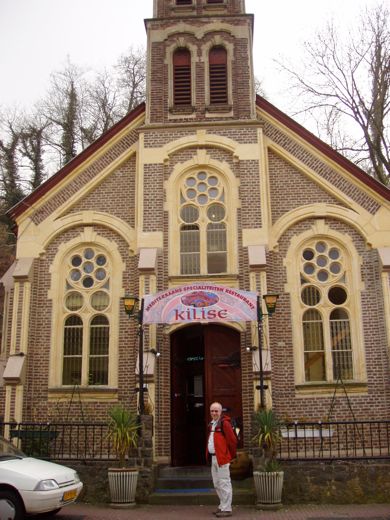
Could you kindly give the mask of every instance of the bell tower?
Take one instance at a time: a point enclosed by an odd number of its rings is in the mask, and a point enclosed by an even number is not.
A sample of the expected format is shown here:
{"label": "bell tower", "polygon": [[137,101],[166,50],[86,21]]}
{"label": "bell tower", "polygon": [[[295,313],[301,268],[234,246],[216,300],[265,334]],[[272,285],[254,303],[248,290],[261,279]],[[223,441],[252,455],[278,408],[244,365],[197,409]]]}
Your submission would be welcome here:
{"label": "bell tower", "polygon": [[153,19],[146,20],[148,40],[148,68],[146,124],[161,124],[209,121],[255,120],[255,95],[252,56],[253,15],[245,14],[245,0],[154,0]]}

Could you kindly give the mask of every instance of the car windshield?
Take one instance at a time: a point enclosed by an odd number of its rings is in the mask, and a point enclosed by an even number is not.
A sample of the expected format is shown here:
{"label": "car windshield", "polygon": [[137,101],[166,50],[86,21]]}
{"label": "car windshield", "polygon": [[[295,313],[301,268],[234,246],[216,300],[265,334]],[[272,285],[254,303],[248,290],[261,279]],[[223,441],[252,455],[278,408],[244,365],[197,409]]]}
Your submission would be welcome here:
{"label": "car windshield", "polygon": [[0,461],[3,460],[8,460],[14,458],[25,458],[26,456],[23,452],[18,449],[13,445],[2,437],[0,437]]}

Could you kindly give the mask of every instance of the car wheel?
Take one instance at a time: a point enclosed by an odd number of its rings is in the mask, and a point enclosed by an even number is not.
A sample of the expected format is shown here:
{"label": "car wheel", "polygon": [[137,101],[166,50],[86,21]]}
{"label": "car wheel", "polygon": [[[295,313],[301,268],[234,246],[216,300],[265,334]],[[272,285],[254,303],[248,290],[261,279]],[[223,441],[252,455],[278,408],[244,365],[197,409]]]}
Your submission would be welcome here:
{"label": "car wheel", "polygon": [[7,520],[23,520],[25,517],[24,505],[18,494],[10,490],[0,490],[0,511],[5,511],[5,517],[2,512],[1,518],[5,518]]}

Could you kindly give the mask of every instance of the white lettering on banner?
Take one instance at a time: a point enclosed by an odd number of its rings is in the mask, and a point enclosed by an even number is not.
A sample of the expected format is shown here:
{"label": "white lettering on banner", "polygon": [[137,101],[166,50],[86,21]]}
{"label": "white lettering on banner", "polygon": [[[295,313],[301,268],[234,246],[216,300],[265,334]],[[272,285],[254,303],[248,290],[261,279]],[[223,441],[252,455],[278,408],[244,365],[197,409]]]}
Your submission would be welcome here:
{"label": "white lettering on banner", "polygon": [[245,291],[219,285],[197,283],[170,289],[153,295],[144,296],[144,308],[143,323],[178,323],[198,321],[255,321],[257,317],[257,293]]}

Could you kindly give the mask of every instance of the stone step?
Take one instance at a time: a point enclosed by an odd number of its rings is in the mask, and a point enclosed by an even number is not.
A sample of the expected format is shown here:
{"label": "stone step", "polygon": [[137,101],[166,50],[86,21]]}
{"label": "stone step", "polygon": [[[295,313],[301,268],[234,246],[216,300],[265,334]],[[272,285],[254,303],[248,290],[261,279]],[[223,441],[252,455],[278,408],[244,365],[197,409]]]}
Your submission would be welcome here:
{"label": "stone step", "polygon": [[212,479],[208,476],[198,476],[176,477],[175,476],[163,478],[159,477],[156,482],[155,487],[161,489],[186,489],[190,488],[201,489],[208,489],[212,488]]}
{"label": "stone step", "polygon": [[[157,489],[149,496],[149,503],[153,505],[218,505],[218,499],[214,489],[208,488],[190,489],[186,488],[182,489]],[[233,505],[255,505],[255,494],[253,490],[249,489],[238,489],[233,491]]]}

